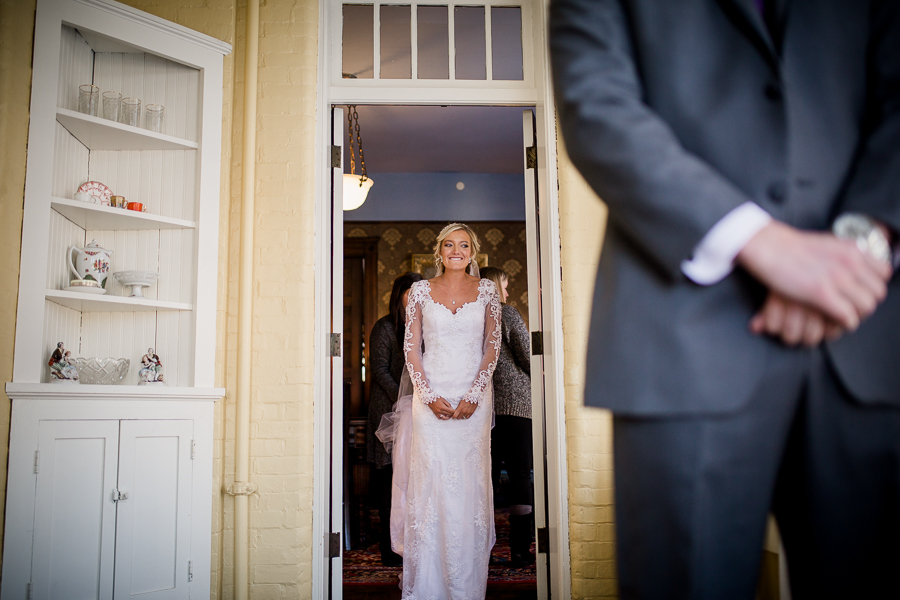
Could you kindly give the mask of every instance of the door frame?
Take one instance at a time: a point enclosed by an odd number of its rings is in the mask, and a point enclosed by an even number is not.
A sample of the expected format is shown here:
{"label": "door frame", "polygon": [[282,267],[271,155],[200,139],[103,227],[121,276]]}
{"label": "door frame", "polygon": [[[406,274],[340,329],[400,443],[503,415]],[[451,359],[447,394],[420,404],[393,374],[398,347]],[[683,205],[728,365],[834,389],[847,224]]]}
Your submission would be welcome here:
{"label": "door frame", "polygon": [[554,599],[568,599],[571,594],[568,512],[568,481],[565,419],[565,394],[562,313],[562,278],[555,113],[549,67],[549,53],[545,38],[549,0],[531,0],[532,31],[523,31],[523,49],[533,48],[534,87],[530,90],[515,87],[508,89],[480,88],[442,89],[396,85],[351,87],[333,85],[335,31],[340,37],[340,25],[331,13],[336,0],[319,0],[317,91],[315,205],[315,315],[314,436],[312,598],[329,598],[329,588],[340,582],[340,572],[332,573],[332,566],[340,568],[342,557],[329,559],[330,510],[333,504],[330,470],[333,463],[332,369],[342,369],[340,357],[332,358],[329,353],[331,334],[341,332],[330,320],[333,303],[332,294],[335,244],[343,244],[343,233],[333,219],[331,150],[332,136],[332,106],[349,104],[496,105],[534,107],[538,140],[537,148],[540,256],[542,278],[541,303],[544,315],[543,327],[547,469],[547,512],[550,550],[549,559],[551,594]]}

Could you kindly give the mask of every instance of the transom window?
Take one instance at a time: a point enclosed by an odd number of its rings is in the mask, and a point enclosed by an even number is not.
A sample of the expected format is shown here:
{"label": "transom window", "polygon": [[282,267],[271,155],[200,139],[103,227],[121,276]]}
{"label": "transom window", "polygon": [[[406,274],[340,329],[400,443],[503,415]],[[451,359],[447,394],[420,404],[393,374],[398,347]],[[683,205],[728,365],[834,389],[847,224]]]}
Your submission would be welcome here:
{"label": "transom window", "polygon": [[456,82],[521,82],[531,79],[523,57],[523,33],[530,26],[527,8],[523,13],[523,4],[465,4],[412,2],[405,4],[341,4],[342,80],[427,80],[434,84]]}

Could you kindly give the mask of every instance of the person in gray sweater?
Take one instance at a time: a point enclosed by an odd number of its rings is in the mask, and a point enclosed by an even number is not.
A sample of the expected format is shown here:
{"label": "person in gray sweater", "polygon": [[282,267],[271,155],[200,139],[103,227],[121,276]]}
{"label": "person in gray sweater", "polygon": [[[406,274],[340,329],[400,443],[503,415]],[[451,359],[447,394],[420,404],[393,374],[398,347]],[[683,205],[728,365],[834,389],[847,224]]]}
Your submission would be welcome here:
{"label": "person in gray sweater", "polygon": [[392,460],[383,443],[374,436],[384,414],[390,412],[398,397],[400,381],[405,362],[402,352],[405,329],[406,300],[412,284],[423,279],[421,275],[409,271],[396,278],[393,284],[389,306],[389,313],[376,322],[370,335],[370,349],[369,362],[372,381],[368,410],[368,425],[366,430],[367,460],[373,465],[370,497],[378,510],[381,524],[381,534],[379,540],[382,563],[386,566],[400,566],[402,558],[391,550],[390,533]]}
{"label": "person in gray sweater", "polygon": [[512,566],[523,566],[534,563],[535,557],[530,551],[533,526],[533,486],[532,479],[533,457],[529,333],[523,318],[516,308],[507,304],[508,273],[497,267],[486,267],[481,270],[481,276],[494,282],[501,294],[502,305],[501,326],[502,341],[500,354],[493,378],[495,425],[491,435],[491,451],[495,488],[498,482],[501,468],[505,468],[509,477],[510,533],[509,539]]}

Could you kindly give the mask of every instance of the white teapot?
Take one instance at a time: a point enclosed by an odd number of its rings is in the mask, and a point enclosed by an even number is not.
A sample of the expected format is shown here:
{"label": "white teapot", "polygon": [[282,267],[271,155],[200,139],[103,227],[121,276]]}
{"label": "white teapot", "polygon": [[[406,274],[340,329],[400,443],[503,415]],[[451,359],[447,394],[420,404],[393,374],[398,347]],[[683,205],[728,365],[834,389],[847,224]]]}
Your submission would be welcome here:
{"label": "white teapot", "polygon": [[[69,249],[67,255],[70,270],[78,279],[97,281],[101,288],[105,288],[105,283],[110,271],[111,255],[112,251],[104,249],[97,244],[96,240],[92,240],[88,245],[80,249],[73,245]],[[77,253],[76,257],[73,262],[73,253]]]}

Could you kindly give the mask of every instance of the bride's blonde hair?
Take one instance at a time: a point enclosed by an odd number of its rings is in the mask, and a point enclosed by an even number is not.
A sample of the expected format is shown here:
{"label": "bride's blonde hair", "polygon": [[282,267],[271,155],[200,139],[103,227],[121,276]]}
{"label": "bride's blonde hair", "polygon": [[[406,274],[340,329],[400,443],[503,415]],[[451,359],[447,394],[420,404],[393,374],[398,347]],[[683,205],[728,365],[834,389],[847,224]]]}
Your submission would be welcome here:
{"label": "bride's blonde hair", "polygon": [[444,271],[441,256],[441,247],[447,236],[455,231],[461,230],[467,233],[470,238],[472,251],[471,258],[472,262],[466,267],[466,272],[473,275],[473,264],[476,264],[478,252],[480,248],[480,244],[477,236],[473,230],[467,225],[463,223],[450,223],[441,230],[437,237],[434,249],[434,262],[436,269],[436,275],[441,275]]}

